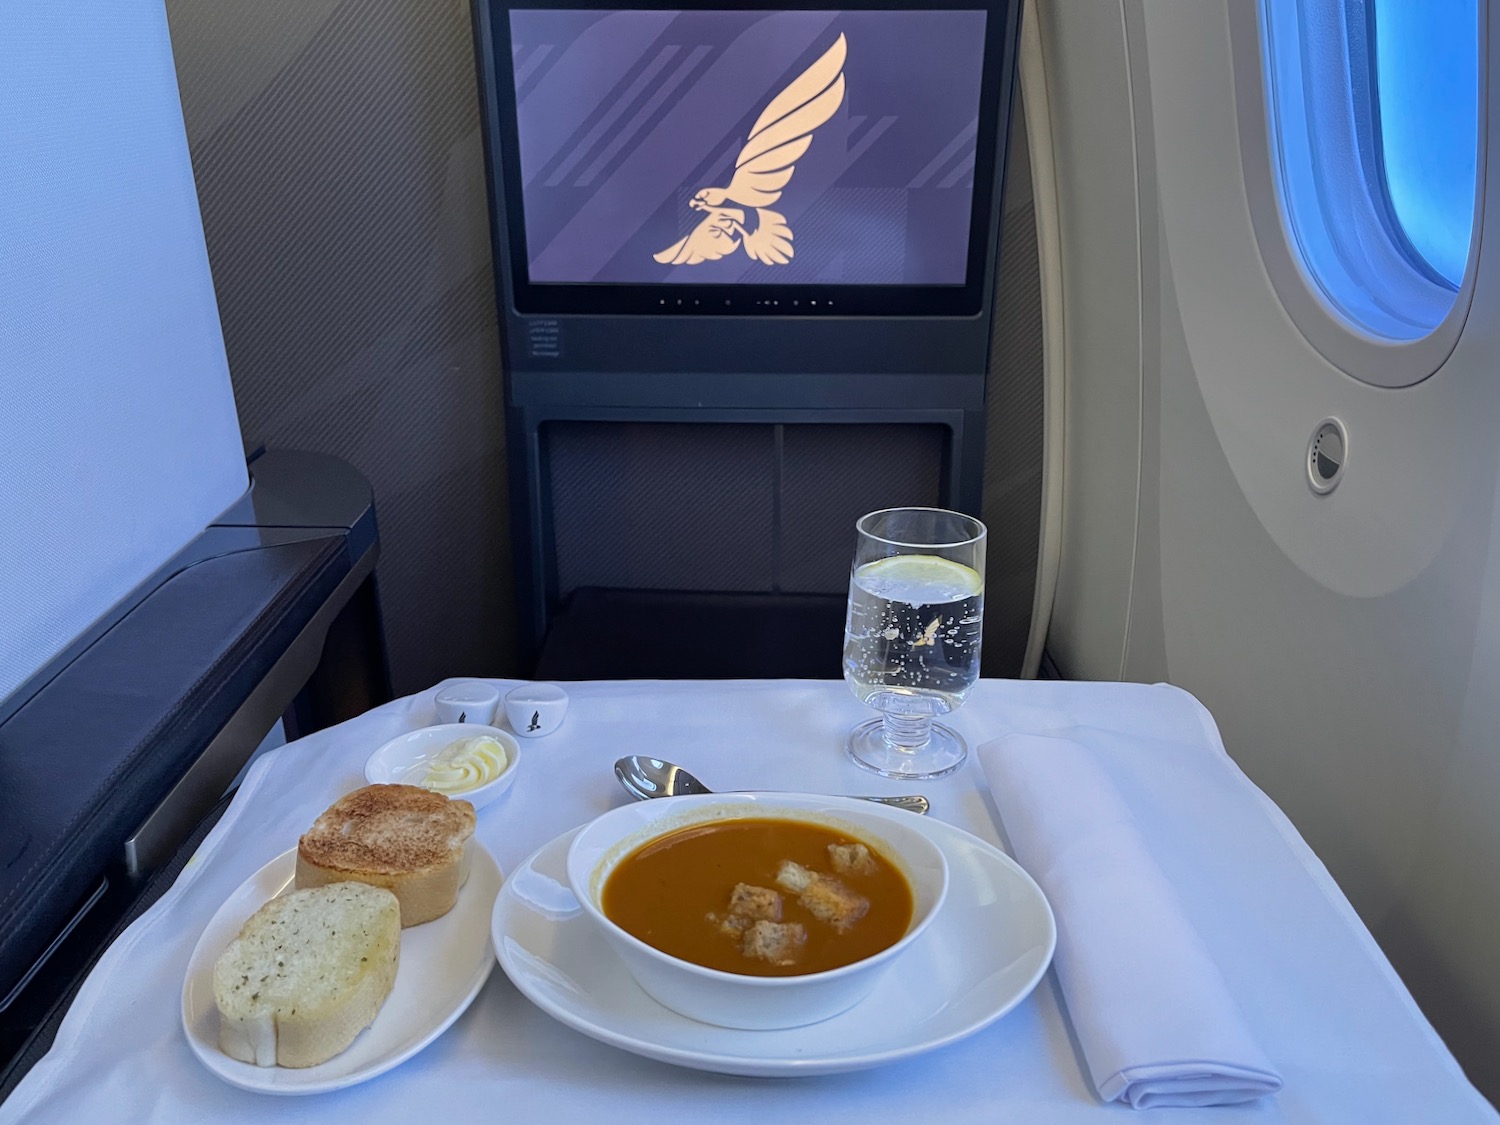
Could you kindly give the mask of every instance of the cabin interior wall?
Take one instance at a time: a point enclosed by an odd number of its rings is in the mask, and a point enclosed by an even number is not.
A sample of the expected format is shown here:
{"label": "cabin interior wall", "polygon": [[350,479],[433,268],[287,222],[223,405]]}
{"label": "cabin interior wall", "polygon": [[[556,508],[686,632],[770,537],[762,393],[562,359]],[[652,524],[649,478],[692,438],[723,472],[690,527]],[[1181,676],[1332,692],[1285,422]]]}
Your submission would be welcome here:
{"label": "cabin interior wall", "polygon": [[[167,0],[178,77],[235,392],[246,442],[329,452],[346,458],[372,481],[383,536],[378,578],[393,687],[401,694],[453,675],[515,675],[515,633],[500,361],[469,5],[463,0],[414,5],[389,0],[267,0],[250,6]],[[984,515],[992,527],[985,674],[1017,675],[1031,615],[1040,499],[1041,341],[1035,233],[1024,133],[1018,112],[1009,168],[989,395]]]}
{"label": "cabin interior wall", "polygon": [[372,481],[383,538],[378,579],[392,684],[398,693],[419,690],[446,676],[515,674],[502,388],[470,14],[466,0],[266,0],[248,5],[168,0],[167,9],[202,216],[241,424],[247,443],[327,452],[345,458]]}
{"label": "cabin interior wall", "polygon": [[[1493,379],[1500,262],[1480,259],[1474,306],[1455,352],[1431,379],[1400,392],[1371,387],[1334,368],[1295,331],[1260,265],[1240,157],[1227,2],[1184,7],[1121,0],[1119,21],[1082,19],[1071,4],[1043,5],[1042,25],[1061,174],[1070,412],[1063,572],[1048,649],[1067,675],[1171,681],[1195,693],[1217,717],[1229,753],[1286,812],[1325,862],[1476,1085],[1500,1100],[1500,949],[1492,939],[1500,911],[1500,701],[1500,494],[1494,426],[1500,419],[1500,390]],[[1313,426],[1331,413],[1346,420],[1352,454],[1339,490],[1322,498],[1307,489],[1301,465]],[[1094,286],[1098,275],[1130,279],[1111,295]],[[1492,176],[1486,225],[1500,213]]]}
{"label": "cabin interior wall", "polygon": [[1043,331],[1035,205],[1025,123],[1018,90],[1011,126],[996,281],[990,365],[986,385],[986,434],[981,517],[989,530],[983,651],[983,676],[1017,677],[1021,672],[1032,618],[1041,520],[1043,447]]}
{"label": "cabin interior wall", "polygon": [[[1047,651],[1075,678],[1115,678],[1120,675],[1130,601],[1140,450],[1141,368],[1140,279],[1133,135],[1121,17],[1115,5],[1061,3],[1030,4],[1025,17],[1039,19],[1044,75],[1050,105],[1064,299],[1065,362],[1070,373],[1064,395],[1063,533]],[[1091,375],[1087,384],[1071,373],[1082,370]]]}

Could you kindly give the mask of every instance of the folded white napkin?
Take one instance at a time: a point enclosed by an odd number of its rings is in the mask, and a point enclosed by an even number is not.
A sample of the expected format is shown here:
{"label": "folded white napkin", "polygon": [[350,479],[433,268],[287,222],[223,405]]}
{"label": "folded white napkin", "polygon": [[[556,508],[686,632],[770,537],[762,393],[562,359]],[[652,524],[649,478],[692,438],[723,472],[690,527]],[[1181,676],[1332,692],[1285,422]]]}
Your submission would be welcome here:
{"label": "folded white napkin", "polygon": [[1096,1089],[1105,1101],[1123,1100],[1135,1108],[1236,1104],[1277,1092],[1283,1082],[1256,1043],[1221,975],[1181,907],[1174,890],[1151,857],[1126,804],[1089,749],[1071,739],[1012,734],[982,745],[977,753],[1017,860],[1035,877],[1050,901],[1059,928],[1054,962],[1066,1007]]}

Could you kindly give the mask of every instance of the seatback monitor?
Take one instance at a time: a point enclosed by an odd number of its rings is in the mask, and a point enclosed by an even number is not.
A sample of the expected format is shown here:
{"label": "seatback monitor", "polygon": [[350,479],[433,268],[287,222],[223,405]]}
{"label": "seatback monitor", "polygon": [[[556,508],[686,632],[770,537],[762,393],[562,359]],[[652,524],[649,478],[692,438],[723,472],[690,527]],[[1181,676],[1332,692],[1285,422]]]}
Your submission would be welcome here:
{"label": "seatback monitor", "polygon": [[509,7],[494,24],[499,111],[513,292],[519,310],[531,312],[642,312],[676,303],[685,288],[724,313],[765,307],[746,296],[768,286],[806,313],[842,296],[841,312],[968,315],[978,310],[978,290],[985,265],[999,75],[991,39],[996,21],[988,8],[757,9],[559,8]]}
{"label": "seatback monitor", "polygon": [[966,275],[986,12],[978,11],[884,11],[849,12],[651,11],[512,11],[511,22],[528,270],[532,283],[875,284],[962,285]]}

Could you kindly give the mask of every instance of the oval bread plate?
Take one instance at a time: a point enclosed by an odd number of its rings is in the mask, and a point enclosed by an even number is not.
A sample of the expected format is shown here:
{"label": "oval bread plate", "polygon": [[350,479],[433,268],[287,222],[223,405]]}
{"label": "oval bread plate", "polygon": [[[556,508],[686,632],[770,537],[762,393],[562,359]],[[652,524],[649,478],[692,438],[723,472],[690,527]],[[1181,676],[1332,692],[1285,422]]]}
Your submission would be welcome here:
{"label": "oval bread plate", "polygon": [[866,1069],[933,1050],[981,1030],[1026,999],[1049,965],[1057,931],[1049,904],[1032,878],[1001,850],[953,826],[928,819],[922,828],[944,852],[950,867],[949,895],[929,928],[890,969],[868,997],[843,1014],[809,1026],[773,1031],[734,1030],[697,1022],[660,1006],[637,985],[568,887],[566,860],[574,830],[546,845],[516,868],[495,902],[491,936],[500,964],[520,991],[550,1016],[590,1037],[638,1055],[689,1068],[746,1076],[805,1076]]}
{"label": "oval bread plate", "polygon": [[222,905],[206,927],[189,960],[182,997],[182,1024],[192,1050],[207,1069],[231,1085],[263,1093],[295,1095],[329,1092],[368,1080],[402,1063],[433,1041],[468,1007],[485,982],[496,961],[488,934],[492,908],[503,879],[495,859],[481,844],[471,839],[470,873],[452,910],[443,917],[402,931],[399,968],[394,986],[372,1025],[360,1033],[351,1046],[327,1062],[308,1068],[260,1067],[230,1058],[217,1047],[218,1023],[212,980],[214,963],[246,921],[265,902],[292,888],[295,871],[295,848],[277,857],[244,882]]}

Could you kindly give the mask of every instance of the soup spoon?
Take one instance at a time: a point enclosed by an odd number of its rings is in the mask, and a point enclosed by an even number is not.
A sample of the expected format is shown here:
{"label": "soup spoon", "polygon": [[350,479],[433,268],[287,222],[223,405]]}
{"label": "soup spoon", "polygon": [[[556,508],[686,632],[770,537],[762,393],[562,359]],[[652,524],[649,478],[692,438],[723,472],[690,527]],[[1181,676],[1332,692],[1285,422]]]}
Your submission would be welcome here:
{"label": "soup spoon", "polygon": [[[643,799],[667,796],[709,794],[714,792],[688,771],[673,763],[645,756],[632,755],[617,759],[614,768],[615,774],[624,788],[636,798]],[[930,804],[925,797],[917,795],[887,797],[877,796],[861,796],[857,798],[902,808],[920,814],[926,814]]]}

